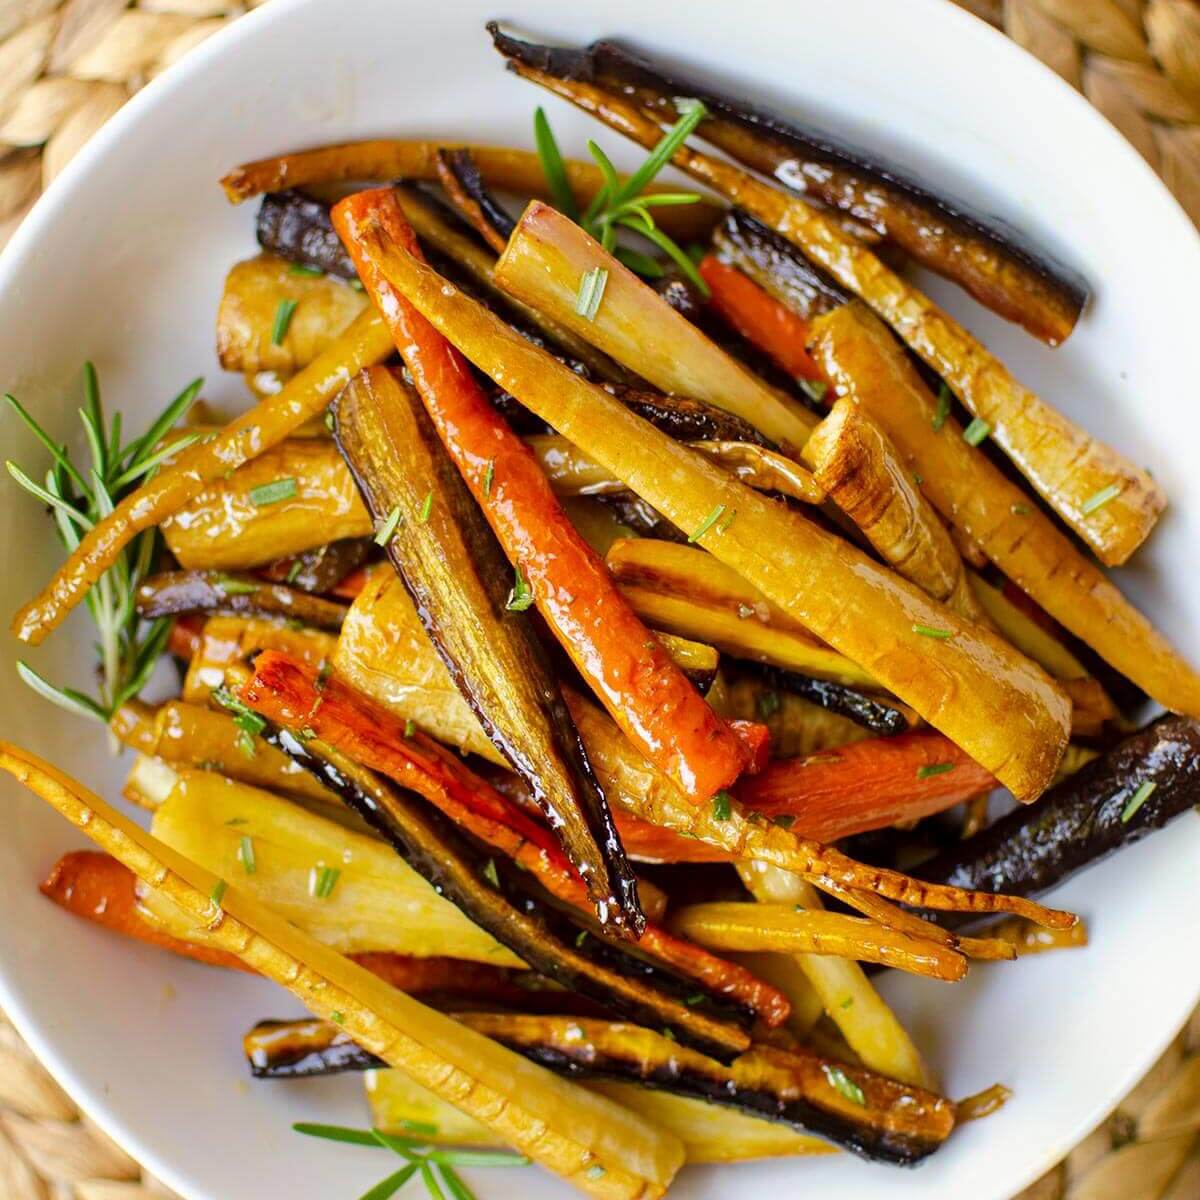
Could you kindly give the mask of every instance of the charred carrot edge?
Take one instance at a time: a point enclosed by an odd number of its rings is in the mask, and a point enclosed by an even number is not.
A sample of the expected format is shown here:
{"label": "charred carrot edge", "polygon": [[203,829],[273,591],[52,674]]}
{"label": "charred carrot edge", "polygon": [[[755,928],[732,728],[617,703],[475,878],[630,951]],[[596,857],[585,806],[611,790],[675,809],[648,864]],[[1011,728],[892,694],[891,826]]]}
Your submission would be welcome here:
{"label": "charred carrot edge", "polygon": [[[263,651],[254,661],[254,674],[241,691],[241,700],[254,710],[286,727],[310,729],[317,738],[359,763],[420,794],[466,830],[533,873],[552,894],[581,911],[591,912],[586,890],[551,834],[448,750],[332,677],[319,687],[315,670],[275,651]],[[710,989],[753,1010],[770,1026],[785,1020],[791,1008],[784,994],[740,967],[667,933],[656,923],[648,922],[639,946]]]}
{"label": "charred carrot edge", "polygon": [[872,739],[801,757],[773,762],[759,775],[741,780],[735,792],[746,808],[772,818],[791,817],[790,826],[801,836],[824,842],[931,815],[998,786],[991,774],[940,733],[916,731],[885,738]]}
{"label": "charred carrot edge", "polygon": [[[163,933],[143,917],[136,898],[136,879],[130,870],[113,857],[100,851],[82,850],[63,854],[39,887],[42,894],[66,911],[113,932],[209,965],[249,972],[249,968],[233,954]],[[539,980],[533,973],[441,956],[424,958],[388,952],[366,952],[350,956],[355,962],[404,992],[421,995],[439,994],[463,999],[477,997],[491,1004],[502,1003],[524,1008],[550,1006],[555,1012],[567,1008],[592,1011],[595,1007],[563,991],[524,986],[519,980],[527,975]]]}
{"label": "charred carrot edge", "polygon": [[543,617],[615,721],[645,755],[697,803],[730,785],[746,766],[747,756],[738,741],[648,631],[617,588],[599,555],[586,543],[562,509],[536,459],[483,394],[464,359],[385,278],[370,250],[368,234],[384,233],[415,256],[423,256],[391,189],[377,189],[348,196],[331,211],[334,225],[355,262],[360,277],[386,321],[441,438],[508,556],[528,585]]}
{"label": "charred carrot edge", "polygon": [[701,260],[697,269],[712,293],[708,304],[743,337],[754,342],[794,378],[815,381],[824,381],[823,372],[806,350],[811,330],[807,322],[771,297],[738,269],[709,254]]}

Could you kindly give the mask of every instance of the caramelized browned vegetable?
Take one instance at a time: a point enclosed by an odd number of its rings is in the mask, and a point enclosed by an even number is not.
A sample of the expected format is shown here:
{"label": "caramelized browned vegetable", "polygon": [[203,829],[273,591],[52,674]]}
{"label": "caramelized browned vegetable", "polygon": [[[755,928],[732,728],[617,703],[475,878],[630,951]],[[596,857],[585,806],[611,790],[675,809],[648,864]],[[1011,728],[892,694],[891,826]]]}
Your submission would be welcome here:
{"label": "caramelized browned vegetable", "polygon": [[394,373],[381,366],[356,377],[335,403],[335,438],[378,525],[388,533],[385,549],[411,596],[426,631],[493,744],[528,785],[539,808],[585,885],[601,922],[636,937],[645,929],[634,876],[624,855],[606,801],[594,777],[535,626],[518,612],[507,612],[508,563],[440,441],[418,395]]}
{"label": "caramelized browned vegetable", "polygon": [[[841,285],[867,302],[947,384],[987,429],[1039,493],[1108,565],[1124,563],[1148,535],[1166,503],[1165,494],[1146,471],[1096,440],[1017,381],[1004,365],[962,326],[831,219],[795,194],[785,193],[723,160],[681,146],[672,162],[781,234]],[[623,95],[587,83],[565,80],[513,60],[517,73],[544,86],[650,149],[662,138],[658,120]]]}
{"label": "caramelized browned vegetable", "polygon": [[173,571],[151,576],[139,588],[136,599],[138,613],[147,618],[190,613],[212,613],[280,617],[319,629],[338,630],[346,613],[346,605],[301,591],[282,584],[269,583],[248,575],[236,576],[213,571]]}
{"label": "caramelized browned vegetable", "polygon": [[843,396],[817,428],[806,447],[803,457],[813,470],[815,480],[863,532],[877,552],[903,576],[969,620],[987,622],[970,586],[961,559],[944,527],[909,473],[905,471],[891,442],[875,421],[853,402]]}
{"label": "caramelized browned vegetable", "polygon": [[307,365],[326,349],[367,306],[367,297],[338,278],[295,273],[289,263],[268,253],[236,264],[228,274],[217,315],[217,353],[225,370],[244,372],[275,371],[290,374]]}
{"label": "caramelized browned vegetable", "polygon": [[256,222],[256,235],[263,249],[289,262],[347,280],[355,280],[356,272],[329,219],[328,205],[295,189],[263,196]]}
{"label": "caramelized browned vegetable", "polygon": [[886,327],[862,305],[850,304],[816,320],[814,352],[839,390],[860,404],[885,429],[909,469],[921,473],[923,491],[942,516],[982,548],[1004,574],[1036,600],[1048,613],[1167,708],[1200,716],[1200,677],[1154,628],[1019,489],[962,438],[960,425],[950,416],[938,427],[936,402]]}
{"label": "caramelized browned vegetable", "polygon": [[676,100],[682,96],[701,100],[708,112],[696,133],[749,168],[815,200],[852,216],[902,249],[922,265],[955,281],[982,303],[1053,346],[1067,339],[1089,296],[1083,278],[1016,237],[1012,230],[989,222],[967,210],[961,202],[936,195],[892,167],[872,161],[864,151],[846,146],[825,134],[667,72],[662,67],[607,40],[594,43],[585,50],[551,49],[522,43],[500,34],[493,24],[490,29],[500,52],[558,77],[591,82],[630,97],[668,126],[677,119]]}
{"label": "caramelized browned vegetable", "polygon": [[515,223],[510,215],[496,203],[486,189],[476,164],[467,147],[454,150],[440,149],[435,155],[438,178],[447,195],[459,213],[497,254],[503,252],[507,239]]}
{"label": "caramelized browned vegetable", "polygon": [[[761,496],[627,411],[608,395],[529,344],[391,240],[374,234],[372,252],[382,274],[468,358],[667,517],[812,632],[849,657],[968,752],[1025,802],[1035,798],[1050,782],[1067,740],[1070,701],[1046,674],[994,634],[969,623],[821,527]],[[556,221],[552,211],[533,201],[531,209],[541,223]],[[612,271],[625,270],[612,259]]]}

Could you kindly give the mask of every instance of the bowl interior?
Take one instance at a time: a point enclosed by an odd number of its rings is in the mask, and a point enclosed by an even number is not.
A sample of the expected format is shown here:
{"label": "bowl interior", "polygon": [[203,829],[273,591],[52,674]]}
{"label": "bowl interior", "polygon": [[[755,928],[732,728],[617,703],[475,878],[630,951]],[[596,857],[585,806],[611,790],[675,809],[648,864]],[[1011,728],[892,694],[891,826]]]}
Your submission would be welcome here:
{"label": "bowl interior", "polygon": [[[1087,426],[1153,469],[1173,501],[1161,529],[1121,582],[1194,659],[1200,656],[1200,597],[1184,583],[1200,534],[1200,483],[1189,459],[1197,357],[1192,296],[1200,265],[1196,233],[1138,157],[1067,87],[992,31],[939,0],[758,3],[750,20],[688,2],[522,0],[517,16],[528,31],[577,42],[616,33],[782,111],[822,123],[1012,222],[1090,277],[1097,294],[1085,321],[1065,348],[1052,353],[936,281],[929,288],[1035,387]],[[96,362],[107,399],[134,429],[194,374],[207,375],[206,396],[221,406],[247,403],[241,379],[219,372],[212,349],[214,312],[228,266],[253,252],[253,206],[227,207],[215,181],[231,164],[287,148],[370,135],[432,135],[531,145],[531,111],[545,104],[565,150],[578,155],[591,135],[627,164],[638,156],[611,134],[503,72],[482,30],[496,9],[481,0],[434,6],[388,0],[276,0],[207,45],[132,103],[66,171],[0,260],[0,379],[57,435],[75,438],[81,362]],[[277,1195],[354,1196],[390,1170],[386,1156],[297,1138],[288,1125],[299,1119],[365,1124],[359,1082],[353,1078],[284,1085],[248,1084],[239,1053],[239,1036],[254,1019],[299,1011],[280,990],[127,944],[61,914],[36,893],[35,882],[77,838],[59,819],[5,780],[6,834],[0,846],[0,1002],[81,1104],[163,1180],[188,1197]],[[1195,933],[1200,822],[1193,816],[1071,884],[1054,898],[1089,918],[1090,949],[977,970],[958,987],[891,977],[883,985],[954,1096],[1004,1080],[1017,1094],[998,1117],[965,1129],[919,1173],[903,1173],[839,1158],[686,1171],[673,1194],[685,1198],[752,1195],[789,1184],[869,1200],[911,1196],[1002,1200],[1053,1163],[1123,1094],[1173,1033],[1200,993],[1200,959],[1177,952]],[[110,759],[101,733],[35,699],[13,676],[13,660],[24,655],[49,677],[86,687],[91,651],[87,622],[78,614],[43,647],[31,652],[3,640],[2,729],[115,799],[126,763]],[[43,515],[11,486],[0,509],[0,611],[12,612],[48,577],[59,556]],[[6,411],[0,418],[5,455],[34,467],[43,459]],[[568,1194],[566,1186],[535,1170],[520,1178],[529,1200]],[[485,1194],[502,1194],[509,1183],[475,1174]]]}

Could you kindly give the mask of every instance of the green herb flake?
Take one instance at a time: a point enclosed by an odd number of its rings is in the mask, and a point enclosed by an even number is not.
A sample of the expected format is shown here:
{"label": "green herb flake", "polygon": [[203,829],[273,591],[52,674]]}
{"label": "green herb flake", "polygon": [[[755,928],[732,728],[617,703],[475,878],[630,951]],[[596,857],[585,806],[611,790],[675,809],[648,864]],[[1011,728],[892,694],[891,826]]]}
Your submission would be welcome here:
{"label": "green herb flake", "polygon": [[500,883],[498,873],[494,858],[489,858],[483,870],[484,877],[492,887],[499,889]]}
{"label": "green herb flake", "polygon": [[290,585],[295,583],[302,571],[304,565],[302,560],[298,559],[293,562],[286,575],[286,583]]}
{"label": "green herb flake", "polygon": [[599,1164],[594,1164],[588,1168],[585,1173],[588,1180],[598,1180],[602,1178],[606,1175],[606,1168]]}
{"label": "green herb flake", "polygon": [[664,1027],[660,1032],[662,1037],[667,1040],[673,1042],[677,1040],[674,1031],[668,1027]]}
{"label": "green herb flake", "polygon": [[815,402],[820,403],[824,401],[828,392],[828,384],[824,381],[802,378],[798,378],[797,383],[806,396]]}
{"label": "green herb flake", "polygon": [[575,306],[575,312],[589,322],[594,321],[605,291],[609,273],[604,267],[595,267],[584,272],[580,280]]}
{"label": "green herb flake", "polygon": [[297,490],[297,485],[294,477],[285,477],[251,488],[248,494],[249,501],[258,508],[274,504],[295,497]]}
{"label": "green herb flake", "polygon": [[308,743],[316,737],[316,731],[310,726],[307,725],[300,728],[298,735],[302,743]]}
{"label": "green herb flake", "polygon": [[557,209],[573,221],[580,220],[573,192],[569,183],[565,165],[544,110],[539,105],[534,114],[535,145],[552,202]]}
{"label": "green herb flake", "polygon": [[756,697],[755,704],[758,715],[764,721],[780,710],[782,703],[779,693],[773,689],[761,691]]}
{"label": "green herb flake", "polygon": [[1129,822],[1155,791],[1157,787],[1157,782],[1153,780],[1144,780],[1135,791],[1121,812],[1120,820],[1123,824]]}
{"label": "green herb flake", "polygon": [[973,447],[978,447],[988,437],[992,430],[990,423],[976,416],[963,431],[962,436],[963,440]]}
{"label": "green herb flake", "polygon": [[585,930],[580,930],[575,937],[574,942],[574,946],[577,948],[581,948],[588,938],[588,932]]}
{"label": "green herb flake", "polygon": [[332,664],[327,660],[323,660],[319,666],[314,685],[316,691],[320,693],[324,691],[332,674],[333,668]]}
{"label": "green herb flake", "polygon": [[689,544],[698,542],[720,519],[725,510],[725,504],[718,504],[707,515],[696,530],[688,536],[687,540]]}
{"label": "green herb flake", "polygon": [[344,1014],[338,1010],[333,1010],[330,1015],[331,1021],[339,1026],[344,1024]]}
{"label": "green herb flake", "polygon": [[245,818],[235,817],[225,821],[225,826],[237,826],[244,825],[248,823]]}
{"label": "green herb flake", "polygon": [[251,837],[244,835],[240,840],[237,856],[246,874],[251,875],[256,874],[256,857],[253,842]]}
{"label": "green herb flake", "polygon": [[843,1068],[830,1064],[823,1064],[823,1071],[828,1082],[836,1090],[847,1100],[862,1107],[866,1107],[866,1099],[862,1088],[847,1076]]}
{"label": "green herb flake", "polygon": [[308,890],[311,897],[318,899],[329,899],[340,877],[341,872],[339,868],[329,867],[323,864],[319,864],[310,869]]}
{"label": "green herb flake", "polygon": [[357,277],[349,281],[349,286],[354,290],[361,292],[365,292],[365,287],[361,280]]}
{"label": "green herb flake", "polygon": [[210,893],[209,899],[214,907],[220,909],[222,900],[228,886],[225,880],[219,878]]}
{"label": "green herb flake", "polygon": [[1022,503],[1014,503],[1010,505],[1010,514],[1018,516],[1025,516],[1030,514],[1031,510],[1029,505]]}
{"label": "green herb flake", "polygon": [[926,637],[938,640],[950,640],[954,635],[952,631],[942,629],[922,624],[913,624],[911,627],[913,633]]}
{"label": "green herb flake", "polygon": [[839,1003],[839,1009],[846,1010],[852,1007],[854,1003],[854,996],[848,996]]}
{"label": "green herb flake", "polygon": [[485,470],[483,480],[483,492],[485,497],[490,497],[494,478],[495,458],[488,460]]}
{"label": "green herb flake", "polygon": [[324,277],[325,273],[322,269],[305,264],[299,263],[291,263],[288,268],[288,273],[295,276],[319,278]]}
{"label": "green herb flake", "polygon": [[732,808],[732,798],[728,792],[723,789],[715,794],[712,800],[712,811],[714,820],[721,821],[730,820]]}
{"label": "green herb flake", "polygon": [[416,730],[415,722],[411,718],[405,720],[404,735],[405,738],[411,738]]}
{"label": "green herb flake", "polygon": [[386,547],[391,540],[399,523],[401,516],[400,506],[396,505],[391,510],[380,527],[373,540],[376,545]]}
{"label": "green herb flake", "polygon": [[427,523],[432,512],[434,501],[434,495],[431,488],[425,496],[418,514],[418,518],[421,523]]}
{"label": "green herb flake", "polygon": [[288,298],[279,300],[272,327],[271,340],[273,345],[281,345],[286,335],[299,301]]}
{"label": "green herb flake", "polygon": [[248,595],[257,592],[261,586],[257,581],[241,580],[231,575],[219,574],[215,580],[216,587],[226,596]]}
{"label": "green herb flake", "polygon": [[913,481],[919,488],[923,484],[924,480],[923,476],[918,472],[914,471],[912,475]]}
{"label": "green herb flake", "polygon": [[697,992],[686,997],[684,1001],[685,1005],[689,1007],[695,1007],[703,1003],[707,998],[705,993]]}
{"label": "green herb flake", "polygon": [[507,611],[520,612],[526,611],[533,605],[534,599],[533,595],[519,565],[515,569],[515,580],[514,587],[510,591],[506,601],[505,607]]}
{"label": "green herb flake", "polygon": [[1115,482],[1097,491],[1082,504],[1082,514],[1090,515],[1102,508],[1121,493],[1122,485]]}
{"label": "green herb flake", "polygon": [[928,764],[919,767],[916,774],[918,779],[925,779],[940,775],[955,769],[956,764],[947,762]]}
{"label": "green herb flake", "polygon": [[940,383],[934,415],[931,424],[935,432],[940,432],[949,416],[951,411],[952,394],[944,381]]}
{"label": "green herb flake", "polygon": [[335,419],[332,409],[327,408],[324,413],[322,418],[325,428],[331,432],[335,432]]}
{"label": "green herb flake", "polygon": [[782,813],[775,815],[772,819],[772,823],[777,826],[786,830],[791,829],[795,821],[795,817],[791,814]]}
{"label": "green herb flake", "polygon": [[729,513],[716,527],[717,533],[724,534],[729,528],[737,516],[737,509],[733,508]]}

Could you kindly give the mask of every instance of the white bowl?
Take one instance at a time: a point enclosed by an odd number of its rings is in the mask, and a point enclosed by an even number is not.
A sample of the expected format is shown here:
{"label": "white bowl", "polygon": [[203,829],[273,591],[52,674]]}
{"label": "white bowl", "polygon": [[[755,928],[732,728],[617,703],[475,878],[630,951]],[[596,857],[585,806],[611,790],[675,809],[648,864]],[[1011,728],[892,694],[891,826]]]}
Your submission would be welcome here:
{"label": "white bowl", "polygon": [[[593,135],[628,162],[634,156],[618,138],[505,72],[482,29],[487,17],[515,16],[532,32],[575,42],[614,33],[661,52],[747,95],[825,124],[1012,222],[1089,277],[1097,299],[1069,344],[1053,353],[938,282],[932,288],[1030,383],[1095,432],[1153,468],[1173,508],[1122,583],[1193,657],[1200,657],[1200,603],[1193,556],[1200,545],[1200,475],[1194,467],[1197,346],[1194,289],[1200,274],[1200,240],[1145,164],[1081,98],[1007,40],[941,0],[757,3],[733,20],[727,5],[621,0],[524,0],[507,10],[487,0],[435,5],[385,0],[275,0],[212,40],[133,100],[70,165],[25,222],[0,261],[0,378],[58,435],[75,437],[80,362],[95,360],[109,403],[124,410],[132,429],[197,371],[208,374],[211,399],[245,398],[240,379],[219,373],[213,351],[213,317],[227,267],[253,252],[253,205],[229,208],[215,182],[233,164],[280,150],[368,135],[434,135],[530,145],[533,106],[545,104],[569,152]],[[0,843],[0,1004],[81,1106],[155,1174],[189,1198],[354,1197],[391,1169],[387,1155],[303,1139],[288,1130],[295,1119],[366,1123],[357,1079],[248,1085],[238,1043],[253,1019],[296,1013],[296,1003],[269,984],[188,963],[116,938],[58,911],[34,887],[58,855],[80,841],[55,815],[5,780],[6,835]],[[845,1156],[683,1172],[673,1196],[762,1196],[785,1189],[866,1200],[1003,1200],[1055,1162],[1124,1094],[1167,1043],[1200,995],[1195,913],[1200,905],[1200,821],[1193,816],[1063,888],[1054,900],[1087,916],[1093,935],[1090,949],[977,969],[958,987],[891,976],[883,986],[954,1096],[1004,1080],[1016,1096],[996,1118],[965,1128],[916,1173],[866,1165]],[[3,735],[31,747],[116,798],[122,774],[98,731],[34,698],[13,676],[16,643],[3,638]],[[44,582],[59,557],[48,522],[14,487],[0,506],[0,611],[10,613]],[[29,657],[51,677],[86,685],[91,635],[81,615]],[[4,413],[4,455],[35,466],[43,455]],[[527,1200],[565,1195],[565,1184],[532,1170],[518,1180]],[[509,1194],[515,1177],[475,1173],[483,1197]]]}

